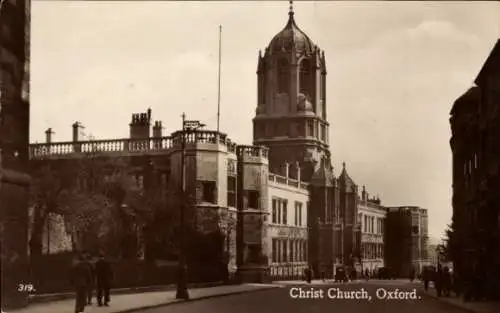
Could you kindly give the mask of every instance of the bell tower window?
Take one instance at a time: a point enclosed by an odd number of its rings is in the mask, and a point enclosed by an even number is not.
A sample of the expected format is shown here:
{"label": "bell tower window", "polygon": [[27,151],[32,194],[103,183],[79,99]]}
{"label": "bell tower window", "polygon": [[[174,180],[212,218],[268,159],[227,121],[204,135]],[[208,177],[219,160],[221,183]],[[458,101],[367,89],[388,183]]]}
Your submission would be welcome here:
{"label": "bell tower window", "polygon": [[305,59],[300,63],[299,89],[300,87],[300,92],[307,96],[309,99],[310,95],[310,88],[312,75],[311,70],[311,65],[309,61]]}
{"label": "bell tower window", "polygon": [[290,70],[288,61],[284,59],[280,59],[278,62],[277,74],[278,86],[278,92],[283,93],[287,93],[289,92],[290,84]]}

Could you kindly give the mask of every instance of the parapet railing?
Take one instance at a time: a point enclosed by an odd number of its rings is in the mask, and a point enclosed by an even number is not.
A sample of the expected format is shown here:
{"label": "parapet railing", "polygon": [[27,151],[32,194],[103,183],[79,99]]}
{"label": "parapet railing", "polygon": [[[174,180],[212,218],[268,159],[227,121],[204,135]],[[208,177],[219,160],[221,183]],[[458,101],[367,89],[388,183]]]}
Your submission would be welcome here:
{"label": "parapet railing", "polygon": [[360,204],[365,206],[368,207],[376,209],[383,209],[383,206],[381,205],[379,205],[370,201],[366,201],[360,200],[359,203]]}
{"label": "parapet railing", "polygon": [[[139,139],[118,139],[98,140],[71,142],[62,142],[34,144],[30,144],[29,151],[31,159],[43,158],[53,156],[61,156],[79,153],[108,152],[123,152],[142,153],[166,151],[175,147],[180,147],[182,138],[182,131],[173,133],[171,136],[166,137]],[[186,143],[211,143],[215,144],[219,134],[219,143],[225,145],[230,153],[236,153],[236,149],[237,145],[228,138],[226,134],[209,131],[198,130],[185,132]]]}
{"label": "parapet railing", "polygon": [[257,146],[239,145],[237,148],[237,152],[238,156],[248,155],[254,157],[259,157],[268,158],[268,154],[269,150],[267,147],[261,146]]}
{"label": "parapet railing", "polygon": [[269,180],[270,182],[274,182],[278,184],[282,184],[296,188],[298,188],[306,190],[308,189],[308,184],[294,179],[287,178],[283,176],[275,174],[269,174]]}
{"label": "parapet railing", "polygon": [[[201,143],[205,143],[216,144],[218,138],[219,144],[225,145],[230,153],[236,153],[237,144],[233,142],[228,138],[226,134],[215,131],[197,130],[185,130],[185,136],[186,144]],[[174,142],[174,145],[181,144],[182,136],[182,131],[175,131],[171,136]]]}
{"label": "parapet railing", "polygon": [[160,138],[138,139],[122,139],[100,140],[69,142],[44,143],[40,144],[31,144],[29,148],[30,158],[35,159],[50,156],[60,156],[78,153],[109,152],[134,152],[161,151],[171,149],[173,146],[173,141],[171,137],[162,137]]}

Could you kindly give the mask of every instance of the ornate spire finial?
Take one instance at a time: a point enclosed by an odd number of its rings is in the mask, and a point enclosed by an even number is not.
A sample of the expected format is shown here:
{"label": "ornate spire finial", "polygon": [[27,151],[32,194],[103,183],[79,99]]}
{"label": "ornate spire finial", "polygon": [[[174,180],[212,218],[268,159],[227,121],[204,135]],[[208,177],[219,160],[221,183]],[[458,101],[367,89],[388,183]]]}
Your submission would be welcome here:
{"label": "ornate spire finial", "polygon": [[293,7],[293,1],[291,0],[289,2],[290,6],[289,4],[289,15],[293,15],[294,14]]}

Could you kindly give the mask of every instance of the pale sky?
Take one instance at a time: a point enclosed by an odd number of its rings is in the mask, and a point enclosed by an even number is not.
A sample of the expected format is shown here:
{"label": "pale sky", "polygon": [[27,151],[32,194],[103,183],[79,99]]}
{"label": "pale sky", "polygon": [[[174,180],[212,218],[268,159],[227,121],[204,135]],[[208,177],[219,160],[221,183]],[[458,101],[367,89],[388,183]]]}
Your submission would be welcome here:
{"label": "pale sky", "polygon": [[[184,110],[188,118],[201,120],[211,129],[216,129],[218,41],[218,24],[223,26],[222,48],[221,131],[228,133],[231,139],[242,144],[252,144],[252,122],[257,104],[257,58],[259,49],[264,50],[273,36],[286,25],[289,2],[104,2],[34,1],[32,5],[31,112],[31,141],[43,142],[45,129],[52,127],[55,132],[54,141],[71,141],[71,123],[78,120],[84,124],[87,132],[99,139],[126,138],[132,112],[143,112],[151,106],[154,119],[163,121],[167,134],[181,127],[181,115]],[[500,34],[500,4],[493,2],[317,2],[294,3],[296,23],[325,53],[327,61],[327,101],[332,159],[338,176],[342,161],[347,162],[347,171],[359,186],[365,185],[370,194],[379,195],[384,205],[417,205],[429,209],[429,232],[432,237],[441,237],[446,225],[451,222],[451,164],[449,114],[453,101],[469,88]]]}

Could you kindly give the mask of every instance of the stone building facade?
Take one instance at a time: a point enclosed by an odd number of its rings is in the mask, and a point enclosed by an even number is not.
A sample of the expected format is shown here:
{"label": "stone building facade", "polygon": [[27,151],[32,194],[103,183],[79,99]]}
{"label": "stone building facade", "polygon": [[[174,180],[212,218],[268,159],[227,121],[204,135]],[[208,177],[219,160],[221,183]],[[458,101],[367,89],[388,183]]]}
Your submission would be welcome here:
{"label": "stone building facade", "polygon": [[401,277],[408,277],[412,268],[416,274],[420,274],[424,266],[430,265],[430,261],[428,255],[428,222],[427,209],[414,206],[408,206],[404,207],[388,207],[387,210],[385,240],[385,262],[387,267],[391,268],[396,276]]}
{"label": "stone building facade", "polygon": [[0,5],[0,207],[1,281],[2,285],[1,304],[3,309],[26,305],[27,294],[18,291],[18,284],[26,281],[28,271],[26,246],[27,242],[28,210],[28,192],[29,178],[25,172],[28,155],[29,131],[29,80],[30,0],[1,0]]}
{"label": "stone building facade", "polygon": [[362,267],[364,272],[368,271],[370,274],[375,273],[380,268],[384,267],[384,245],[385,223],[387,212],[386,208],[381,205],[380,199],[374,197],[370,197],[363,185],[363,187],[358,205],[358,215],[361,226],[361,253]]}
{"label": "stone building facade", "polygon": [[335,177],[331,160],[329,146],[329,124],[327,118],[326,87],[326,61],[325,54],[297,25],[292,7],[289,8],[288,21],[283,29],[273,37],[263,53],[259,52],[257,69],[258,99],[256,114],[253,120],[253,144],[269,147],[269,166],[272,171],[278,171],[285,164],[297,164],[301,172],[291,171],[293,179],[299,174],[302,180],[309,183],[308,229],[309,235],[308,256],[310,265],[316,274],[323,272],[327,275],[332,275],[336,266],[343,264],[359,268],[358,257],[361,243],[360,224],[357,219],[358,187],[348,175],[344,165],[339,177]]}
{"label": "stone building facade", "polygon": [[[204,232],[222,229],[226,234],[229,272],[242,275],[245,280],[258,280],[261,274],[269,271],[270,266],[274,272],[283,273],[283,269],[293,267],[296,272],[302,272],[307,265],[307,204],[309,197],[308,184],[300,180],[300,175],[292,178],[288,168],[277,175],[269,172],[268,165],[268,149],[264,147],[238,145],[232,142],[225,134],[212,131],[198,130],[186,132],[186,191],[195,198],[196,224]],[[181,186],[181,149],[182,131],[177,131],[168,136],[162,136],[158,120],[151,128],[151,110],[146,113],[134,114],[130,126],[130,138],[122,139],[82,141],[78,136],[78,123],[74,124],[75,135],[72,142],[54,142],[50,136],[47,143],[30,145],[31,163],[40,166],[49,162],[62,162],[84,156],[91,151],[105,157],[127,158],[129,164],[141,178],[143,188],[148,188],[148,181],[156,179],[150,174],[165,176],[171,186]]]}
{"label": "stone building facade", "polygon": [[[475,281],[474,289],[498,298],[500,293],[497,282],[500,277],[500,247],[498,239],[500,235],[500,206],[497,194],[500,180],[500,165],[498,156],[500,144],[499,111],[500,95],[500,40],[495,45],[475,80],[475,86],[471,87],[468,91],[456,100],[451,111],[450,123],[452,132],[450,143],[453,160],[453,212],[452,227],[453,233],[449,243],[455,270],[463,280],[470,283]],[[473,273],[477,279],[472,278]]]}
{"label": "stone building facade", "polygon": [[[253,146],[239,145],[231,141],[226,134],[203,130],[186,132],[186,162],[187,192],[193,196],[199,217],[198,221],[206,229],[223,228],[228,237],[229,271],[239,273],[242,279],[256,281],[265,272],[275,275],[299,274],[309,265],[318,276],[322,271],[328,276],[333,275],[336,266],[345,265],[360,271],[367,266],[381,266],[380,251],[383,237],[379,232],[363,231],[365,217],[373,221],[384,218],[379,199],[369,199],[365,191],[360,194],[358,186],[349,175],[344,162],[339,175],[335,175],[330,156],[326,99],[326,54],[296,25],[294,12],[291,7],[286,26],[271,40],[264,53],[259,53],[257,71],[258,91],[256,115],[253,120]],[[129,139],[118,139],[83,141],[79,136],[79,123],[74,124],[73,141],[53,143],[50,130],[45,144],[32,144],[29,151],[33,163],[53,162],[80,157],[88,152],[96,152],[109,157],[126,158],[144,179],[144,188],[148,187],[148,180],[155,175],[166,176],[173,186],[180,186],[182,153],[181,148],[182,131],[177,131],[168,136],[163,136],[161,122],[152,120],[150,110],[132,116]],[[214,219],[209,216],[225,216],[225,219]]]}

